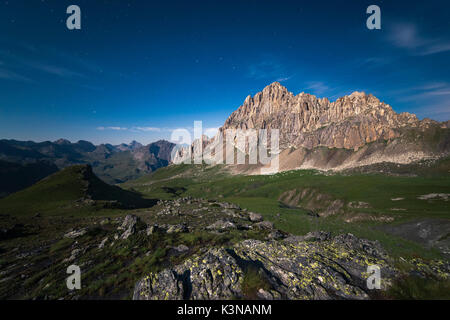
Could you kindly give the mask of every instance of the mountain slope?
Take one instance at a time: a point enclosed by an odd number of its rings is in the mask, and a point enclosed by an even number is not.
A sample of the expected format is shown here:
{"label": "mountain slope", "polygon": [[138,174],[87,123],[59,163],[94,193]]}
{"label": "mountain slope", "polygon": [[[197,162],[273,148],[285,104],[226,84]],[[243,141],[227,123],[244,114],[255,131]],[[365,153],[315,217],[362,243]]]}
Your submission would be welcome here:
{"label": "mountain slope", "polygon": [[130,191],[124,190],[118,187],[109,185],[96,177],[90,165],[75,165],[64,169],[51,175],[28,188],[8,196],[0,201],[0,213],[4,214],[25,215],[31,215],[36,213],[53,214],[62,214],[69,213],[78,214],[79,212],[94,211],[111,208],[123,208],[146,207],[150,206],[154,204],[153,200],[144,199],[137,193]]}

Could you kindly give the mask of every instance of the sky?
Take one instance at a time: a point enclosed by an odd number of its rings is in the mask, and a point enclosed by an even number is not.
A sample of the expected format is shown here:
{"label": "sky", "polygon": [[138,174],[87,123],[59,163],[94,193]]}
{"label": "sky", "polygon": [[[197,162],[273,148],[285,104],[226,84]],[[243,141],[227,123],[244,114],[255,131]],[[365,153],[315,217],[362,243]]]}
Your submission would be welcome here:
{"label": "sky", "polygon": [[[355,90],[370,93],[389,104],[398,112],[406,111],[441,121],[450,119],[450,2],[442,0],[412,1],[349,0],[345,1],[301,0],[289,1],[211,0],[207,1],[31,0],[0,0],[0,139],[44,141],[64,138],[74,142],[80,140],[117,144],[134,140],[144,143],[170,138],[171,130],[178,128],[192,128],[195,120],[202,121],[204,129],[220,127],[229,115],[242,104],[246,96],[255,94],[274,81],[278,81],[295,94],[305,92],[334,100]],[[381,8],[381,30],[370,30],[366,27],[367,7],[374,4]],[[71,30],[66,27],[67,7],[74,4],[81,8],[81,30]]]}

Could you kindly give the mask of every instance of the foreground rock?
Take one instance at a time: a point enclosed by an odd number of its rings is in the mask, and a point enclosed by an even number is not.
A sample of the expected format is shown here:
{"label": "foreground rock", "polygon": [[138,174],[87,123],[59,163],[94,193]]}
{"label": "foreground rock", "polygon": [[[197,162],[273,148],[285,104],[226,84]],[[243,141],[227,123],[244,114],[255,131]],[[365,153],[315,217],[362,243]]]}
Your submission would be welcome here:
{"label": "foreground rock", "polygon": [[124,239],[123,240],[127,239],[132,235],[136,233],[140,220],[137,216],[133,215],[127,215],[124,220],[121,226],[118,227],[118,230],[122,230],[124,231],[120,237],[120,239]]}
{"label": "foreground rock", "polygon": [[[330,239],[328,233],[309,235],[313,241],[291,238],[287,241],[270,241],[246,240],[229,249],[215,248],[208,250],[205,254],[194,257],[175,267],[166,269],[156,274],[152,273],[136,283],[133,299],[221,299],[244,298],[255,295],[260,299],[369,299],[366,281],[368,276],[366,268],[370,265],[380,265],[382,275],[381,284],[383,290],[387,289],[398,272],[390,266],[390,259],[378,243],[358,238],[350,234],[343,235]],[[264,286],[253,288],[254,292],[248,292],[247,277],[249,270],[256,270]]]}

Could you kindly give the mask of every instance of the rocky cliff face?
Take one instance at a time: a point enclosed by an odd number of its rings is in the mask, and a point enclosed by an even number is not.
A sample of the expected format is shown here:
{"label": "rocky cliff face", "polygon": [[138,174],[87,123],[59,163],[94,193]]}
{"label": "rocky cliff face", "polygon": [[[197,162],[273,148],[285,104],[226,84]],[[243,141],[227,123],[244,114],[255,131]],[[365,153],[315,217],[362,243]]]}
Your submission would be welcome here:
{"label": "rocky cliff face", "polygon": [[[387,162],[406,164],[424,159],[435,158],[448,155],[450,151],[450,138],[449,121],[440,123],[430,119],[419,120],[413,113],[397,113],[387,104],[370,94],[355,92],[331,102],[326,98],[318,98],[307,93],[293,94],[276,81],[252,97],[248,96],[240,107],[230,115],[216,137],[205,143],[204,150],[212,150],[216,142],[220,141],[221,134],[224,138],[226,129],[270,129],[279,129],[279,162],[281,171],[302,168],[307,169],[312,168],[324,170],[339,170],[378,163]],[[191,148],[179,151],[172,160],[175,164],[182,162],[194,152],[195,141]],[[236,173],[260,173],[261,166],[235,167]],[[235,133],[232,144],[242,152],[236,142],[238,140]]]}
{"label": "rocky cliff face", "polygon": [[419,127],[420,122],[415,115],[408,113],[397,114],[392,108],[372,95],[361,92],[355,92],[331,102],[326,98],[318,98],[313,95],[302,93],[295,96],[279,83],[275,82],[265,88],[253,97],[248,96],[241,107],[231,114],[224,124],[223,129],[280,129],[280,147],[285,148],[293,146],[311,149],[318,146],[324,146],[332,148],[356,149],[368,143],[382,139],[387,141],[400,135],[397,129],[407,126]]}

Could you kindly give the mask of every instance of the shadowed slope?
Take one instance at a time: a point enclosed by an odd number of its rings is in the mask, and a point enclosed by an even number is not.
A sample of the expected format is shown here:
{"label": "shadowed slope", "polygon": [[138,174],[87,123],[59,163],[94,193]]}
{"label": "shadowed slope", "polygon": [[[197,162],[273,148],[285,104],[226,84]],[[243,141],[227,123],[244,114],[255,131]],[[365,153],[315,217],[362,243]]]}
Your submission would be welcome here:
{"label": "shadowed slope", "polygon": [[87,165],[76,165],[64,169],[42,180],[30,187],[0,200],[0,213],[6,214],[27,215],[33,214],[37,212],[42,213],[57,214],[71,212],[77,215],[77,212],[96,211],[101,209],[120,208],[130,208],[147,207],[152,206],[155,202],[154,200],[144,199],[138,194],[134,192],[125,190],[115,186],[108,185],[93,174],[91,166]]}

